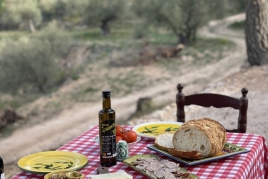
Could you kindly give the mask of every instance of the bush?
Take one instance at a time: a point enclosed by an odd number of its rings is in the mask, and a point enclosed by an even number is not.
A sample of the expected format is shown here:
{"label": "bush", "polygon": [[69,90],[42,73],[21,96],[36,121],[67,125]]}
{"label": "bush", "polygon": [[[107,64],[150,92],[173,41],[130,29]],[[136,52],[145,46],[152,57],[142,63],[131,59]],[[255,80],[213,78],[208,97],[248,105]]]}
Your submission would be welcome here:
{"label": "bush", "polygon": [[21,40],[18,42],[10,42],[2,49],[0,59],[0,76],[1,84],[0,89],[5,92],[9,92],[14,93],[18,92],[25,93],[40,92],[44,92],[56,83],[57,79],[56,78],[58,69],[57,68],[50,48],[48,42],[43,42],[39,40],[34,39],[27,42]]}
{"label": "bush", "polygon": [[42,31],[35,34],[34,35],[33,37],[40,40],[41,41],[47,42],[50,46],[52,54],[54,54],[58,56],[61,56],[67,53],[72,42],[71,41],[71,36],[65,31],[61,28],[58,27],[56,21],[53,21],[49,23],[47,27],[45,27]]}
{"label": "bush", "polygon": [[35,34],[29,38],[22,38],[17,42],[13,41],[9,41],[3,45],[0,54],[0,82],[1,80],[0,90],[4,92],[18,93],[44,93],[55,87],[63,82],[67,75],[61,70],[59,61],[64,54],[67,53],[71,43],[69,35],[62,30],[56,28],[55,24],[52,24],[39,33]]}
{"label": "bush", "polygon": [[143,24],[139,24],[135,25],[133,33],[134,38],[136,39],[140,39],[148,36],[149,31],[147,26]]}

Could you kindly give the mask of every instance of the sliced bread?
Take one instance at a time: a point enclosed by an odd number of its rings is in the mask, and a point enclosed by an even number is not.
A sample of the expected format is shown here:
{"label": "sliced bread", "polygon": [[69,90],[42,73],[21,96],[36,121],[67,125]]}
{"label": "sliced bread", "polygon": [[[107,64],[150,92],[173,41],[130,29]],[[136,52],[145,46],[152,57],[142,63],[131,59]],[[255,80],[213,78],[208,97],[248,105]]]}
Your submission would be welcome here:
{"label": "sliced bread", "polygon": [[205,119],[192,120],[185,122],[175,133],[172,140],[174,148],[174,150],[168,150],[172,155],[176,155],[177,157],[181,157],[191,159],[203,158],[207,157],[214,156],[221,152],[223,148],[226,141],[226,131],[222,125],[216,121],[208,118],[203,118]]}
{"label": "sliced bread", "polygon": [[171,133],[165,133],[158,135],[155,140],[155,145],[162,150],[167,151],[169,150],[167,149],[172,149],[174,148],[173,143],[173,135],[175,134]]}

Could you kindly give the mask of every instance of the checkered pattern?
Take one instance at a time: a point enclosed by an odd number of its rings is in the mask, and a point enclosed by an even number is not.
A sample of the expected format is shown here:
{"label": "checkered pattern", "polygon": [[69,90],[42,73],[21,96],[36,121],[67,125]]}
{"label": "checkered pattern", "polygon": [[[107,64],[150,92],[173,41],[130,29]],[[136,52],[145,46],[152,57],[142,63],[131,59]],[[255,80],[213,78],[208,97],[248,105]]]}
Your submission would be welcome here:
{"label": "checkered pattern", "polygon": [[[268,149],[264,137],[257,135],[251,134],[227,133],[228,142],[229,142],[250,150],[249,153],[235,155],[235,156],[216,161],[188,167],[182,165],[182,167],[197,175],[201,179],[215,178],[242,179],[268,179]],[[93,174],[97,174],[96,168],[100,165],[99,158],[99,145],[93,140],[98,134],[98,127],[97,125],[80,136],[71,141],[60,148],[58,150],[77,152],[86,156],[87,156],[89,161],[87,166],[80,170],[87,178]],[[162,158],[168,158],[147,148],[146,146],[153,143],[153,140],[143,138],[137,145],[130,150],[129,155],[131,156],[137,154],[154,154],[159,156]],[[123,170],[132,175],[134,179],[146,179],[147,177],[127,166],[119,161],[117,165],[109,168],[110,172],[115,172],[119,170]],[[22,172],[12,178],[13,179],[43,179],[43,175],[34,174],[25,172]],[[130,126],[123,126],[130,130]]]}

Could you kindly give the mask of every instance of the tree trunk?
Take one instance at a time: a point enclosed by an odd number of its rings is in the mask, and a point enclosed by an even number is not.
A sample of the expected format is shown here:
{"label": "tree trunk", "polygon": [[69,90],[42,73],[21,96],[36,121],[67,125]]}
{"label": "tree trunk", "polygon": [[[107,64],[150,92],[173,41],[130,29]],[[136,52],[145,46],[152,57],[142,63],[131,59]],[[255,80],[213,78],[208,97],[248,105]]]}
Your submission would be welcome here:
{"label": "tree trunk", "polygon": [[188,40],[186,36],[182,34],[179,34],[178,37],[178,44],[181,44],[186,45],[188,42]]}
{"label": "tree trunk", "polygon": [[259,65],[268,64],[268,23],[267,19],[268,15],[268,1],[266,0],[249,0],[248,3],[246,10],[246,16],[245,29],[246,41],[248,60],[251,65]]}
{"label": "tree trunk", "polygon": [[32,19],[29,19],[28,24],[29,22],[29,27],[32,33],[36,32],[36,30],[33,23]]}
{"label": "tree trunk", "polygon": [[101,25],[102,34],[105,36],[105,35],[109,35],[110,33],[110,28],[107,21],[103,21]]}

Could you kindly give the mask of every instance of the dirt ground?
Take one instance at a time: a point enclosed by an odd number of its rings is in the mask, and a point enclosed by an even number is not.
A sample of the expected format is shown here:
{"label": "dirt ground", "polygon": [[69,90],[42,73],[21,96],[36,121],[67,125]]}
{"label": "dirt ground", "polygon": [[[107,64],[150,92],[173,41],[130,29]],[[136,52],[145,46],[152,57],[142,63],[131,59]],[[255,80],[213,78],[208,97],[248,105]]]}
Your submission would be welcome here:
{"label": "dirt ground", "polygon": [[[204,87],[205,88],[199,92],[202,93],[218,93],[238,98],[242,97],[241,90],[245,86],[248,90],[247,99],[248,97],[247,126],[247,133],[250,133],[264,136],[268,141],[268,126],[266,116],[268,116],[267,105],[268,107],[268,65],[264,66],[256,66],[242,69],[238,72],[234,73],[223,79],[217,82],[211,83]],[[192,119],[197,119],[207,117],[217,120],[227,128],[230,129],[234,129],[237,127],[238,117],[238,111],[231,108],[225,108],[219,109],[211,107],[209,108],[205,108],[197,106],[185,106],[186,121]],[[174,121],[174,117],[176,114],[176,106],[175,102],[174,102],[160,110],[158,110],[148,115],[133,120],[128,123],[131,125],[136,125],[144,122],[163,121]],[[187,90],[182,90],[186,96],[188,94]]]}
{"label": "dirt ground", "polygon": [[[249,95],[250,101],[249,108],[250,114],[249,122],[251,117],[255,122],[250,124],[249,131],[258,131],[258,134],[263,134],[267,135],[265,128],[265,124],[257,121],[264,121],[265,109],[268,102],[265,97],[268,96],[266,91],[268,84],[265,80],[267,79],[268,71],[266,67],[261,67],[247,68],[245,45],[243,34],[231,31],[226,28],[230,23],[245,18],[245,14],[242,14],[231,18],[227,18],[221,21],[214,21],[207,27],[200,30],[200,35],[208,37],[223,37],[236,43],[238,50],[232,53],[217,63],[209,64],[203,68],[193,70],[189,69],[189,71],[183,75],[174,77],[171,81],[166,82],[127,96],[123,98],[113,98],[112,105],[117,113],[117,118],[123,118],[133,113],[136,109],[136,103],[139,98],[144,97],[151,97],[155,103],[164,101],[172,103],[175,99],[177,83],[182,83],[186,85],[184,92],[189,94],[204,90],[217,89],[216,85],[221,87],[220,91],[224,92],[225,88],[232,90],[237,92],[236,96],[240,96],[239,92],[242,87],[246,86],[249,90]],[[54,117],[53,120],[46,121],[27,129],[17,130],[9,137],[0,141],[1,151],[1,155],[5,161],[5,173],[7,179],[20,171],[16,164],[19,159],[24,156],[33,153],[47,150],[56,149],[74,138],[93,126],[97,125],[98,121],[97,116],[98,112],[101,107],[100,103],[94,103],[90,104],[78,104]],[[127,123],[125,120],[120,123]],[[257,129],[251,130],[257,127]]]}

